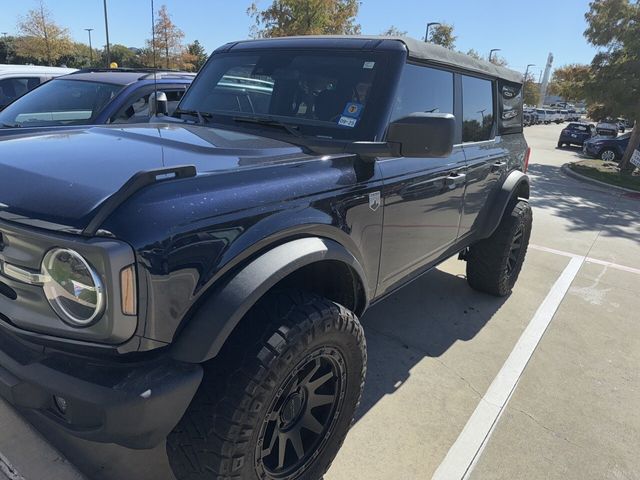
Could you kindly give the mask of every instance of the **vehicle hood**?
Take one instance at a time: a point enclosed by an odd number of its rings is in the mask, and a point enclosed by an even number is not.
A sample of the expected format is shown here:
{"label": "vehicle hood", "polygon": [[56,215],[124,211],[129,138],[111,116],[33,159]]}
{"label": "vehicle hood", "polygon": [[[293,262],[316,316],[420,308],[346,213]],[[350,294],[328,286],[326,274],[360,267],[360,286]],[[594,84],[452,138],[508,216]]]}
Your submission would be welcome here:
{"label": "vehicle hood", "polygon": [[307,156],[300,147],[282,141],[241,132],[191,125],[149,124],[123,127],[105,126],[5,137],[0,142],[0,219],[57,230],[76,231],[84,229],[105,200],[120,189],[129,178],[139,171],[182,165],[194,165],[199,175],[210,175],[243,168],[255,168],[266,164],[296,161]]}
{"label": "vehicle hood", "polygon": [[616,141],[616,137],[601,135],[597,135],[588,139],[586,142],[590,144],[608,142],[612,142]]}

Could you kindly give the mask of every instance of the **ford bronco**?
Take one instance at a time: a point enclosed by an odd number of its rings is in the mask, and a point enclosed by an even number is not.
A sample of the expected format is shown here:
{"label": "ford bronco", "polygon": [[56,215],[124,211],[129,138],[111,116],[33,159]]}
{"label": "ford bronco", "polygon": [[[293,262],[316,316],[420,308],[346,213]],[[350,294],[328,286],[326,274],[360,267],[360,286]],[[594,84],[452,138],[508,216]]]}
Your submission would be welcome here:
{"label": "ford bronco", "polygon": [[15,406],[30,410],[65,431],[86,439],[144,449],[166,442],[168,458],[177,479],[318,479],[325,473],[345,438],[363,391],[367,359],[364,333],[358,318],[372,305],[455,254],[465,261],[469,286],[496,296],[509,295],[521,269],[532,226],[527,169],[529,151],[522,133],[522,74],[439,47],[403,37],[293,37],[228,43],[214,52],[173,114],[150,124],[96,126],[73,130],[12,135],[0,142],[0,394]]}

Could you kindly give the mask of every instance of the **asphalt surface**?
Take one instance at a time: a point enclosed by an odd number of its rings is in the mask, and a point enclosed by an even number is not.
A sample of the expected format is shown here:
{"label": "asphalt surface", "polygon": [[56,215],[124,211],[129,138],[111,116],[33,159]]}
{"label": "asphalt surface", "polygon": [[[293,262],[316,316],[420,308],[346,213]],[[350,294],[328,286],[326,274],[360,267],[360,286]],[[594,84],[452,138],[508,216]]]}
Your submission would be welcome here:
{"label": "asphalt surface", "polygon": [[[464,277],[464,263],[452,259],[370,310],[363,318],[369,352],[369,369],[364,398],[355,423],[325,480],[376,479],[455,479],[640,479],[640,295],[640,196],[584,183],[561,174],[561,165],[576,158],[577,151],[555,149],[561,126],[533,126],[524,131],[533,150],[530,165],[534,227],[526,263],[512,295],[502,300],[471,291]],[[90,480],[172,480],[163,446],[151,451],[134,451],[111,445],[98,445],[61,434],[31,419],[44,437]],[[33,451],[3,450],[15,433],[11,425],[4,424],[0,432],[0,451],[26,480],[64,479],[48,467],[52,459],[39,462]],[[11,411],[0,403],[0,413]],[[19,470],[30,464],[29,474]]]}

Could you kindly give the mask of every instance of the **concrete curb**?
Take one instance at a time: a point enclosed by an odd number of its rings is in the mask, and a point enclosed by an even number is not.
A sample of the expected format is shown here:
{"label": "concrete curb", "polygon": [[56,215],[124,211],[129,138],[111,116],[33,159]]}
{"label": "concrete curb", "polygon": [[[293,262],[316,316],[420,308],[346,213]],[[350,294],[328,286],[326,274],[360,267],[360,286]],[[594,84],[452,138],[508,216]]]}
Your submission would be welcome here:
{"label": "concrete curb", "polygon": [[52,446],[4,400],[0,399],[0,456],[0,479],[19,480],[86,480],[84,476]]}
{"label": "concrete curb", "polygon": [[569,163],[564,163],[561,168],[561,171],[568,176],[578,180],[600,186],[606,187],[617,190],[622,192],[639,194],[640,191],[614,185],[591,178],[580,174],[576,172],[569,168]]}

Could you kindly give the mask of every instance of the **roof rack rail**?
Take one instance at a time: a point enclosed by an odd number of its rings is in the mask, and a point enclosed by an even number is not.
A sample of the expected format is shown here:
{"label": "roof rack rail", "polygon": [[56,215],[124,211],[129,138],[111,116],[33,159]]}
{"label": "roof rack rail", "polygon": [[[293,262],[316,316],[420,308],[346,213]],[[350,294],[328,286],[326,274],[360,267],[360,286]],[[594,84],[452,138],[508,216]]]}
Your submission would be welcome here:
{"label": "roof rack rail", "polygon": [[98,208],[92,219],[84,229],[82,235],[91,237],[95,235],[105,220],[122,204],[136,193],[149,185],[164,181],[193,177],[196,176],[197,171],[195,165],[184,165],[137,172],[118,190],[104,201]]}

